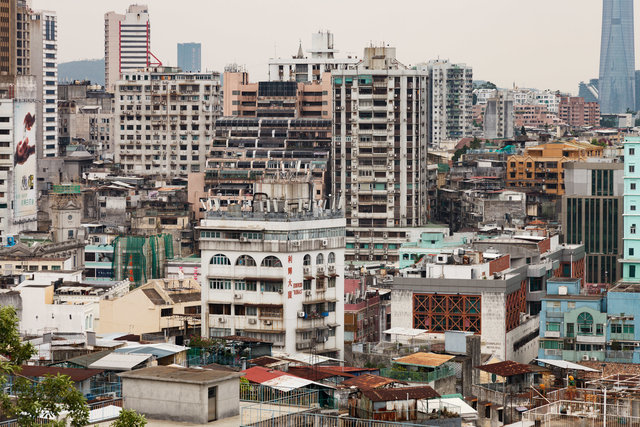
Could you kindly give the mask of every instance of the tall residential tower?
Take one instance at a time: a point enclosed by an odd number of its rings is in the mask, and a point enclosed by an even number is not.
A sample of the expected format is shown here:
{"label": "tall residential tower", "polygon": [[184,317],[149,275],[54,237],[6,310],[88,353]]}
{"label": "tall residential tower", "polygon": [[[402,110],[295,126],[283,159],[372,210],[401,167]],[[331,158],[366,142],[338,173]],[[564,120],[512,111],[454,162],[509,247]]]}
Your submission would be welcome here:
{"label": "tall residential tower", "polygon": [[603,0],[603,10],[601,48],[599,79],[599,93],[600,109],[603,114],[612,114],[625,113],[627,109],[635,110],[635,67],[634,42],[633,0]]}

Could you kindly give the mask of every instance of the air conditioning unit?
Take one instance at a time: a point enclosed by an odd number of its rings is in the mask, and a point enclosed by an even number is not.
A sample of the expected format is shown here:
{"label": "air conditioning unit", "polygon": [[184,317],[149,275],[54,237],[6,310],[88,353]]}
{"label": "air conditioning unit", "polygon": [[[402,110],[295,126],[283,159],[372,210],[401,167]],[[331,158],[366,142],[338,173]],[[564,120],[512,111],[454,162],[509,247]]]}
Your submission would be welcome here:
{"label": "air conditioning unit", "polygon": [[640,347],[640,342],[635,342],[634,345],[636,347]]}
{"label": "air conditioning unit", "polygon": [[298,313],[298,317],[300,318],[304,318],[306,317],[306,313],[303,311],[299,311]]}
{"label": "air conditioning unit", "polygon": [[330,265],[328,268],[328,270],[330,274],[334,274],[336,273],[336,269],[335,265]]}
{"label": "air conditioning unit", "polygon": [[237,299],[242,299],[242,294],[236,293],[235,295],[234,293],[234,298]]}
{"label": "air conditioning unit", "polygon": [[310,276],[312,275],[311,268],[312,267],[306,266],[303,269],[303,274],[306,276]]}
{"label": "air conditioning unit", "polygon": [[328,245],[328,241],[327,239],[323,239],[322,242],[322,246],[325,247]]}
{"label": "air conditioning unit", "polygon": [[311,294],[311,290],[306,290],[305,292],[305,296],[311,296],[312,292]]}
{"label": "air conditioning unit", "polygon": [[249,320],[248,318],[248,323],[251,324],[256,324],[257,322],[257,320],[252,318],[250,318]]}
{"label": "air conditioning unit", "polygon": [[219,317],[218,320],[219,323],[226,323],[227,319],[223,317]]}
{"label": "air conditioning unit", "polygon": [[239,240],[242,242],[247,242],[249,241],[248,237],[244,236],[241,236]]}
{"label": "air conditioning unit", "polygon": [[324,267],[320,266],[318,266],[317,269],[317,274],[319,275],[323,275],[324,273]]}
{"label": "air conditioning unit", "polygon": [[272,324],[272,321],[270,320],[264,320],[264,325],[269,326],[273,325]]}
{"label": "air conditioning unit", "polygon": [[293,241],[290,243],[294,246],[300,246],[300,241]]}
{"label": "air conditioning unit", "polygon": [[281,294],[283,293],[283,290],[282,289],[278,289],[278,293]]}
{"label": "air conditioning unit", "polygon": [[598,360],[597,357],[593,357],[592,356],[591,361],[597,361]]}
{"label": "air conditioning unit", "polygon": [[590,359],[590,357],[586,354],[585,353],[582,357],[582,360],[585,361],[589,361]]}

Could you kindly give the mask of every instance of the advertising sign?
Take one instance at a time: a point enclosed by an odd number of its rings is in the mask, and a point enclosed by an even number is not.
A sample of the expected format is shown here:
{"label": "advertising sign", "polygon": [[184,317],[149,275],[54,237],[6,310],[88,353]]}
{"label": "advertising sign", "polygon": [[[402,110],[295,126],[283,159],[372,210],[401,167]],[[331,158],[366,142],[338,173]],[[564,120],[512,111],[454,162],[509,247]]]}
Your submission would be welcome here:
{"label": "advertising sign", "polygon": [[36,106],[35,102],[15,102],[14,107],[14,219],[18,221],[36,217],[37,211],[36,169],[37,165],[36,146]]}

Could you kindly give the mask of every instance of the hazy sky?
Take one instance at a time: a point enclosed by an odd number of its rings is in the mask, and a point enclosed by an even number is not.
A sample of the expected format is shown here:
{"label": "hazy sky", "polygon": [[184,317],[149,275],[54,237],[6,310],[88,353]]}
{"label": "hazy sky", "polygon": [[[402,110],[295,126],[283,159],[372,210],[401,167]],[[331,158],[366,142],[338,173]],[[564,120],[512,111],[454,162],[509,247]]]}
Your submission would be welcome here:
{"label": "hazy sky", "polygon": [[[398,59],[405,64],[413,64],[438,57],[472,65],[475,79],[490,80],[503,87],[512,86],[545,88],[576,92],[578,81],[597,77],[599,57],[602,0],[325,0],[321,1],[295,0],[148,0],[151,19],[151,50],[167,65],[176,65],[176,42],[202,42],[203,68],[222,71],[224,65],[233,62],[246,65],[252,80],[266,79],[268,59],[275,55],[285,57],[296,53],[300,39],[304,49],[310,48],[311,32],[327,28],[334,33],[335,47],[343,53],[350,53],[360,57],[364,46],[372,42],[384,42],[396,47]],[[108,11],[124,12],[131,0],[33,0],[34,9],[57,10],[59,26],[58,41],[59,61],[100,58],[104,56],[104,13]],[[640,8],[636,8],[635,22],[640,23]]]}

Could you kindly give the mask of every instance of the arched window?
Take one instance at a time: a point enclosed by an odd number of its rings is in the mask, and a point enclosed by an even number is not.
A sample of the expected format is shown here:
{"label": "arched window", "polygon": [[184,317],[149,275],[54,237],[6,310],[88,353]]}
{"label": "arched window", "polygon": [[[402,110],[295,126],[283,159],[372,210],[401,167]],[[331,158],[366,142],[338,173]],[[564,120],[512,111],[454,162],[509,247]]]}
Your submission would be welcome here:
{"label": "arched window", "polygon": [[306,266],[310,266],[311,264],[311,256],[308,254],[306,254],[303,259],[303,265]]}
{"label": "arched window", "polygon": [[212,257],[210,264],[217,265],[231,265],[231,263],[228,257],[223,254],[217,254]]}
{"label": "arched window", "polygon": [[238,266],[244,266],[251,267],[256,266],[256,263],[254,258],[248,255],[242,255],[237,259],[236,264]]}
{"label": "arched window", "polygon": [[324,257],[322,253],[319,253],[316,258],[316,264],[319,265],[323,265],[324,263]]}
{"label": "arched window", "polygon": [[281,262],[277,257],[273,256],[268,256],[263,259],[263,260],[261,264],[262,267],[282,267],[282,263]]}
{"label": "arched window", "polygon": [[331,252],[328,255],[328,263],[330,264],[334,264],[335,262],[335,253]]}
{"label": "arched window", "polygon": [[593,330],[593,319],[592,315],[586,312],[583,312],[578,315],[577,321],[578,325],[578,332],[582,334],[592,334]]}

